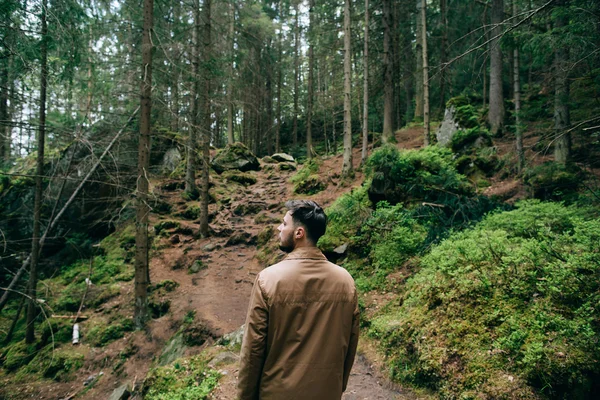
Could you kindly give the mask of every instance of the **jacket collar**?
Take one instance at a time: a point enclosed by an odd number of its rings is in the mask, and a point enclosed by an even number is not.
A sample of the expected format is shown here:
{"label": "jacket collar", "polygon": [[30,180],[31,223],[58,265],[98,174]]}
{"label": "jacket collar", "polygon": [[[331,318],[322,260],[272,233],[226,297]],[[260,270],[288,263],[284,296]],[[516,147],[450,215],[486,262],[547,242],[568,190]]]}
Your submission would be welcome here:
{"label": "jacket collar", "polygon": [[311,259],[326,260],[326,258],[321,251],[321,250],[316,247],[302,247],[294,250],[285,257],[285,260],[307,259]]}

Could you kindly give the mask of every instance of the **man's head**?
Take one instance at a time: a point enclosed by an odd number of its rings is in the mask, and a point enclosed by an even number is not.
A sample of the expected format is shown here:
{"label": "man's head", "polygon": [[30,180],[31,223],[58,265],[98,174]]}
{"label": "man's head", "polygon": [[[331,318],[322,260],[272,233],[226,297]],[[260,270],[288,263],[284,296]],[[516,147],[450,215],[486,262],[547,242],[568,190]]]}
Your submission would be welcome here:
{"label": "man's head", "polygon": [[284,203],[288,211],[284,217],[283,222],[278,228],[280,232],[280,249],[286,252],[290,252],[298,247],[315,246],[320,237],[325,233],[327,221],[327,218],[322,208],[315,201],[301,200],[292,200]]}

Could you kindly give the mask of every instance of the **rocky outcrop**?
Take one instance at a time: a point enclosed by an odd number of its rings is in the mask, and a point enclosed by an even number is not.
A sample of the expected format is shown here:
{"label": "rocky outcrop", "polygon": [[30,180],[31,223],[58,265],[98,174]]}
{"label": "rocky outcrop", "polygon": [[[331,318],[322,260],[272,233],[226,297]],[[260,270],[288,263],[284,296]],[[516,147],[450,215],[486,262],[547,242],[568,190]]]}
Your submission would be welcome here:
{"label": "rocky outcrop", "polygon": [[211,163],[212,168],[218,173],[220,174],[228,170],[238,170],[243,172],[253,170],[260,170],[260,163],[256,156],[242,143],[234,143],[229,145],[218,153],[214,158]]}

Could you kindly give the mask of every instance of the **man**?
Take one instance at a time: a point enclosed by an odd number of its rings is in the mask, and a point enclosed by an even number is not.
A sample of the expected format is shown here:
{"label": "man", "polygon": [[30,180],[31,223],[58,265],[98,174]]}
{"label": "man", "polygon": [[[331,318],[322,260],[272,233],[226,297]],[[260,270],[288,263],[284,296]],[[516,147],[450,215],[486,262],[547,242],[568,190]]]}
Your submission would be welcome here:
{"label": "man", "polygon": [[242,345],[238,386],[238,392],[240,400],[339,400],[346,387],[355,356],[358,339],[359,315],[354,281],[346,270],[328,261],[316,246],[318,239],[325,233],[327,218],[321,207],[313,201],[296,200],[285,203],[288,210],[279,228],[280,248],[289,253],[283,261],[265,269],[257,275],[250,300]]}

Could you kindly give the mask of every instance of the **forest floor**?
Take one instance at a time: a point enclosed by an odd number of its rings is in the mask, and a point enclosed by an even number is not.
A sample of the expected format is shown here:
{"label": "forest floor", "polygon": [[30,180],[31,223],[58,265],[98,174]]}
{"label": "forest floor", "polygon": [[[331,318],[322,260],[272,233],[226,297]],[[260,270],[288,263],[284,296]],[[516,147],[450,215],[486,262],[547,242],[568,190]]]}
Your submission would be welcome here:
{"label": "forest floor", "polygon": [[[15,388],[25,397],[43,399],[108,399],[114,390],[125,383],[138,386],[190,311],[206,326],[215,338],[237,330],[244,324],[249,297],[256,274],[268,265],[261,265],[257,257],[257,246],[251,242],[226,245],[231,236],[255,237],[269,225],[273,227],[270,243],[278,242],[277,228],[285,212],[283,204],[287,199],[302,197],[315,200],[325,208],[341,195],[361,185],[365,176],[359,169],[351,181],[340,182],[339,175],[342,163],[340,154],[323,160],[319,175],[329,183],[327,190],[311,196],[300,196],[293,194],[289,179],[295,171],[264,170],[251,173],[258,179],[255,184],[247,187],[229,182],[231,197],[227,205],[217,209],[215,204],[210,204],[209,211],[214,217],[210,225],[212,231],[226,233],[196,240],[194,236],[199,227],[196,222],[176,217],[177,213],[196,203],[182,200],[182,189],[165,190],[164,181],[153,181],[154,192],[159,198],[173,206],[170,215],[151,215],[152,226],[167,219],[179,222],[179,228],[166,236],[156,235],[151,256],[150,279],[155,284],[169,279],[180,284],[174,291],[163,294],[162,300],[170,300],[170,310],[165,316],[151,321],[146,332],[132,332],[102,348],[87,348],[84,342],[79,349],[86,355],[86,361],[72,382],[54,383],[42,383],[28,382]],[[359,345],[359,352],[343,400],[409,399],[424,398],[409,391],[392,385],[385,376],[382,358],[374,349],[376,345],[365,338]],[[211,396],[212,399],[234,400],[238,366],[236,361],[219,367],[223,374],[218,387]],[[524,190],[519,180],[494,178],[484,194],[502,194],[509,202],[524,197]],[[102,312],[113,309],[121,315],[133,315],[133,284],[125,281],[121,287],[121,294],[103,306]],[[402,129],[396,133],[399,148],[420,148],[422,141],[422,127]],[[393,294],[372,292],[364,295],[365,308],[369,314],[393,298]],[[122,351],[129,346],[136,349],[117,373],[110,371],[121,357]],[[101,372],[105,373],[93,387],[84,389],[82,383],[88,377]],[[185,355],[197,354],[209,347],[216,347],[211,339],[205,345],[186,349]],[[187,266],[199,259],[206,268],[194,274],[189,274]],[[236,208],[250,204],[255,205],[255,213],[235,213]],[[353,154],[354,167],[358,168],[360,161],[360,148],[355,148]],[[502,151],[511,151],[509,140],[498,145]],[[217,186],[219,177],[213,176],[213,183]]]}

